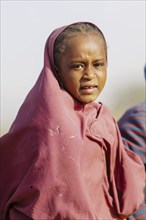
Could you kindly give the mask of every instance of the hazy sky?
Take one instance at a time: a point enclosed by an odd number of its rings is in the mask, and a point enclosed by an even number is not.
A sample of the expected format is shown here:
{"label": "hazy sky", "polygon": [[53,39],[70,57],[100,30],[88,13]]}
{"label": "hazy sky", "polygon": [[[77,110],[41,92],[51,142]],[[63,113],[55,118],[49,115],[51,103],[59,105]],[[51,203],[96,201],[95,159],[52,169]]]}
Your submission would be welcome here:
{"label": "hazy sky", "polygon": [[29,1],[6,1],[1,1],[1,126],[2,134],[6,132],[15,118],[18,111],[27,94],[35,82],[43,66],[43,56],[45,43],[49,35],[55,28],[78,21],[89,21],[95,23],[103,32],[106,38],[108,45],[108,78],[104,90],[98,99],[108,105],[114,115],[120,114],[128,107],[132,104],[144,100],[144,78],[143,69],[145,62],[145,0],[115,1]]}

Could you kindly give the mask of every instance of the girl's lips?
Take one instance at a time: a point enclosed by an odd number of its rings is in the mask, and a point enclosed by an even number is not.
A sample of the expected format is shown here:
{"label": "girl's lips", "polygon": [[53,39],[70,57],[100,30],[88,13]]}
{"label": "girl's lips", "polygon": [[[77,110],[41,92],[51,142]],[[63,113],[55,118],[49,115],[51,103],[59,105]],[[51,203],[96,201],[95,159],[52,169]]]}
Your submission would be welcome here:
{"label": "girl's lips", "polygon": [[81,89],[88,89],[98,87],[96,86],[82,86]]}
{"label": "girl's lips", "polygon": [[80,90],[85,93],[90,93],[95,91],[95,89],[96,91],[98,87],[96,86],[82,86]]}

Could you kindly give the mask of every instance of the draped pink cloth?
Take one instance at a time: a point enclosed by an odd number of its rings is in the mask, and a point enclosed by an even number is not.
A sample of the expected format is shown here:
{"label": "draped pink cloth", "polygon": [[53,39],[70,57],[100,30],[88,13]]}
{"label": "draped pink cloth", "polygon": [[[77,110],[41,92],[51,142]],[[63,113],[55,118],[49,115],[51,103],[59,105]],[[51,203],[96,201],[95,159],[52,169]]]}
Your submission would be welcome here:
{"label": "draped pink cloth", "polygon": [[54,31],[47,40],[44,57],[44,66],[40,75],[36,83],[26,98],[19,111],[17,116],[8,133],[1,138],[0,159],[0,219],[5,220],[30,220],[28,219],[40,220],[108,220],[130,215],[137,209],[143,199],[144,177],[144,170],[143,165],[139,157],[129,150],[124,148],[116,123],[107,108],[101,103],[91,103],[84,105],[75,100],[67,92],[60,88],[53,72],[53,49],[54,41],[58,35],[65,27]]}

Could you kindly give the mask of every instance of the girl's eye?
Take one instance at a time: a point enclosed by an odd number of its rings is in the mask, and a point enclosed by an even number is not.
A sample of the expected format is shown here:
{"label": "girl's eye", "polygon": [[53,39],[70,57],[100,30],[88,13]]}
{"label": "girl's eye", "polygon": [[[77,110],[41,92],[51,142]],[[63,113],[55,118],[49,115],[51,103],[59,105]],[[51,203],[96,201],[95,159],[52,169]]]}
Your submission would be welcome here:
{"label": "girl's eye", "polygon": [[104,66],[104,63],[96,63],[95,62],[94,67],[98,68]]}
{"label": "girl's eye", "polygon": [[73,69],[80,70],[84,69],[84,64],[73,64],[72,68],[73,66]]}

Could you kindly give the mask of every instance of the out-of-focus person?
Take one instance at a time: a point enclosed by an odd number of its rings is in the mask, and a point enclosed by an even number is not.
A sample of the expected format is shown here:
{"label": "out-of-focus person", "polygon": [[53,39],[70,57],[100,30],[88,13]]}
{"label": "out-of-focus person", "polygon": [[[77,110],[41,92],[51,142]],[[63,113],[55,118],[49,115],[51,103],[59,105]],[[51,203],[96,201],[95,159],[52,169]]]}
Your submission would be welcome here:
{"label": "out-of-focus person", "polygon": [[[118,122],[119,128],[124,142],[127,147],[139,155],[143,162],[146,170],[146,98],[142,103],[138,104],[135,105],[128,109],[123,115]],[[128,217],[128,220],[145,220],[146,218],[146,185],[145,183],[144,195],[145,195],[144,200],[137,211],[132,215]],[[146,66],[145,64],[144,70],[145,76],[145,80],[146,78]]]}

